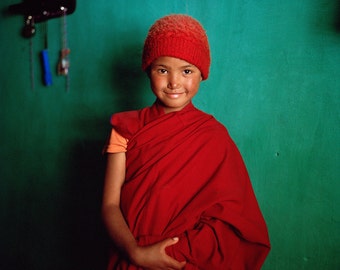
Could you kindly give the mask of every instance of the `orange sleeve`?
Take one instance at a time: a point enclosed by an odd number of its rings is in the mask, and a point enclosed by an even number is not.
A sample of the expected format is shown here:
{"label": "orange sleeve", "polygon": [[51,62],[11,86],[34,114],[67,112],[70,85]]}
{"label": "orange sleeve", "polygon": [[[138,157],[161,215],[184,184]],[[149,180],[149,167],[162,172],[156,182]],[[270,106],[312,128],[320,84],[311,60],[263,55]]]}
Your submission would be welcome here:
{"label": "orange sleeve", "polygon": [[105,152],[110,153],[114,153],[125,152],[127,151],[127,147],[128,139],[127,139],[122,136],[116,131],[112,128],[109,140],[105,150]]}

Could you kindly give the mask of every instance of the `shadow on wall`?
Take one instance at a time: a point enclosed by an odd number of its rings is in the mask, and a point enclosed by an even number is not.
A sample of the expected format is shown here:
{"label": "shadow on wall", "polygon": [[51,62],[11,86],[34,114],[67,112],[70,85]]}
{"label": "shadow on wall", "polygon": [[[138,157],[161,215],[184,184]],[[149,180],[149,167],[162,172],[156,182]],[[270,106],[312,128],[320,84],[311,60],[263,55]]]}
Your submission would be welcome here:
{"label": "shadow on wall", "polygon": [[[65,206],[65,229],[69,237],[68,260],[71,264],[68,269],[94,269],[98,270],[102,269],[106,269],[108,257],[109,245],[109,240],[101,220],[100,212],[102,195],[103,182],[105,173],[106,161],[105,155],[102,155],[102,150],[110,130],[109,117],[103,108],[102,116],[97,117],[90,116],[85,119],[77,119],[77,124],[75,128],[81,129],[81,134],[85,134],[86,137],[78,140],[72,152],[68,170],[67,193],[64,200]],[[141,69],[140,64],[141,60],[141,46],[125,46],[124,50],[119,53],[113,60],[112,69],[112,100],[108,100],[104,107],[108,107],[111,113],[139,108],[144,105],[141,103],[143,83],[142,81],[146,76]]]}
{"label": "shadow on wall", "polygon": [[69,244],[67,253],[69,257],[66,261],[70,261],[70,265],[64,269],[102,269],[106,269],[108,249],[108,242],[105,230],[102,224],[100,214],[102,191],[103,182],[105,170],[105,157],[101,153],[105,139],[101,140],[92,140],[88,138],[74,147],[69,170],[69,177],[66,197],[64,201],[65,205],[65,214],[67,222],[65,222],[66,230],[69,237],[67,241]]}
{"label": "shadow on wall", "polygon": [[335,23],[335,28],[338,33],[340,33],[340,0],[338,0],[336,8]]}
{"label": "shadow on wall", "polygon": [[132,45],[127,45],[114,59],[112,68],[113,72],[112,77],[112,82],[113,92],[116,98],[117,102],[115,112],[122,111],[132,110],[151,105],[144,102],[145,98],[150,92],[148,84],[148,79],[146,74],[142,71],[141,66],[142,48],[143,44],[136,44]]}

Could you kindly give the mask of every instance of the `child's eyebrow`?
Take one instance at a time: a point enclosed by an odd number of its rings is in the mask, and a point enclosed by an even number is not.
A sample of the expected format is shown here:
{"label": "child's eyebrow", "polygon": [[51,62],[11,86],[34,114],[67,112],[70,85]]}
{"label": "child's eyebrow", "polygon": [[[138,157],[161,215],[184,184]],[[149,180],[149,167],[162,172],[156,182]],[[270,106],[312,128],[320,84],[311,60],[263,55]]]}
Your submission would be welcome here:
{"label": "child's eyebrow", "polygon": [[161,67],[168,68],[166,65],[162,64],[156,64],[153,66],[157,67]]}
{"label": "child's eyebrow", "polygon": [[185,65],[180,68],[184,68],[182,69],[186,68],[192,68],[194,66],[189,64],[187,65]]}
{"label": "child's eyebrow", "polygon": [[[171,68],[165,64],[159,63],[161,64],[156,64],[153,66],[158,67],[162,67],[167,69]],[[178,67],[181,69],[191,68],[194,66],[190,64],[186,65],[185,65]]]}

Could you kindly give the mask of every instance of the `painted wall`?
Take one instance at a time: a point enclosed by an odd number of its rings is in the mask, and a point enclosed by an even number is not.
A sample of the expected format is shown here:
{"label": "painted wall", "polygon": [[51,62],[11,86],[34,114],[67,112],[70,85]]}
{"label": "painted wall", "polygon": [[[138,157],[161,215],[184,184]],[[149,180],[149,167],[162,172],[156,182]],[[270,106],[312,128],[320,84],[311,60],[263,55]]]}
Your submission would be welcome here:
{"label": "painted wall", "polygon": [[104,160],[101,150],[110,129],[108,120],[111,113],[146,106],[153,101],[146,76],[140,71],[140,58],[143,41],[149,27],[157,18],[170,13],[188,13],[201,21],[208,33],[213,61],[209,80],[203,83],[200,92],[194,102],[198,107],[212,114],[227,126],[244,157],[260,204],[268,224],[273,248],[263,269],[339,269],[340,218],[339,209],[339,163],[340,141],[339,118],[340,66],[340,1],[321,0],[255,1],[246,0],[214,1],[136,1],[78,1],[75,13],[67,17],[68,40],[71,51],[71,64],[68,88],[64,77],[57,77],[55,70],[61,43],[61,19],[54,19],[48,22],[48,44],[54,84],[46,88],[41,82],[39,52],[44,46],[43,25],[38,23],[36,36],[30,41],[19,36],[24,18],[5,14],[6,7],[19,1],[1,0],[0,39],[1,64],[0,69],[0,235],[0,268],[33,270],[58,269],[105,269],[107,240],[100,221],[99,213],[104,167]]}

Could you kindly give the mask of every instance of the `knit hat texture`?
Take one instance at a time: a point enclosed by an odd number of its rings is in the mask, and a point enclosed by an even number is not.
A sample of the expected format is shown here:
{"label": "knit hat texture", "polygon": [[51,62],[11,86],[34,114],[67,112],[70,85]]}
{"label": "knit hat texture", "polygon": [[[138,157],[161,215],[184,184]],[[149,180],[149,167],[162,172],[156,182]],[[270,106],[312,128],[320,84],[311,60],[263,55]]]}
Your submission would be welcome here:
{"label": "knit hat texture", "polygon": [[142,69],[145,71],[153,61],[162,56],[166,56],[175,57],[186,61],[196,66],[201,72],[203,80],[207,79],[209,74],[210,61],[210,53],[208,39],[204,29],[198,21],[190,16],[179,14],[172,14],[164,17],[156,21],[151,27],[145,40],[142,61]]}

